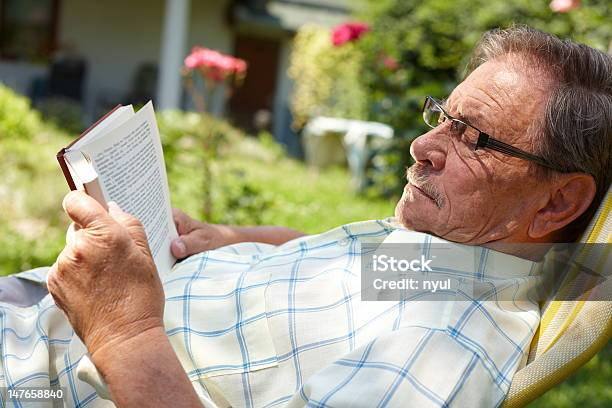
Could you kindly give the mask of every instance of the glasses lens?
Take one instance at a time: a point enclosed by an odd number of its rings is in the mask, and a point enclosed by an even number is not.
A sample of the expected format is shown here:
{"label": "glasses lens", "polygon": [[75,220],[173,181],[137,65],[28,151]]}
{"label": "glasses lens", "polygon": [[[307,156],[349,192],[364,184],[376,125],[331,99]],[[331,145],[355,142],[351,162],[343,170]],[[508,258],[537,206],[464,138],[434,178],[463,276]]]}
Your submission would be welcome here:
{"label": "glasses lens", "polygon": [[432,98],[427,98],[425,104],[423,111],[423,118],[426,124],[432,128],[435,128],[439,123],[440,117],[442,113],[441,109],[437,105]]}

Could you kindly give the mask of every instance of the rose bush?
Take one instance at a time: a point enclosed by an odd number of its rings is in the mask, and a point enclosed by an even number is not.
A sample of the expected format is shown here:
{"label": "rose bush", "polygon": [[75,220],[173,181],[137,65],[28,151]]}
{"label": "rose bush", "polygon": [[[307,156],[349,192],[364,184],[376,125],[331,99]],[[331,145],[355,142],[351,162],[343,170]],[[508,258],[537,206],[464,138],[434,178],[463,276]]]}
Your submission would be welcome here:
{"label": "rose bush", "polygon": [[[230,97],[234,87],[241,85],[246,75],[247,64],[244,60],[207,48],[196,46],[184,61],[183,74],[185,78],[185,86],[192,97],[197,109],[203,116],[207,110],[207,100],[213,97],[216,88],[225,83],[224,103]],[[213,204],[212,191],[215,180],[212,163],[218,156],[220,146],[225,140],[224,136],[213,129],[206,127],[202,130],[204,136],[200,145],[203,155],[201,163],[201,168],[205,181],[202,192],[202,206],[204,220],[210,220],[213,216]],[[202,87],[198,87],[198,79],[204,82]]]}
{"label": "rose bush", "polygon": [[247,64],[244,60],[220,53],[218,51],[202,47],[194,47],[191,53],[184,59],[184,65],[187,73],[195,70],[200,72],[200,74],[208,80],[216,82],[222,82],[231,77],[235,82],[239,82],[243,80],[246,74],[247,68]]}

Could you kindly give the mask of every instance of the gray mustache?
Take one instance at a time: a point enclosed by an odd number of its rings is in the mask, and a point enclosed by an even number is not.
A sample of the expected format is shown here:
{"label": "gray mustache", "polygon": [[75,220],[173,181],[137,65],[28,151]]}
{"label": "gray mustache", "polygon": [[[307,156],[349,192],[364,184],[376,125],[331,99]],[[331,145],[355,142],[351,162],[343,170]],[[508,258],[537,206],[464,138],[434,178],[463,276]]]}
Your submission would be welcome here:
{"label": "gray mustache", "polygon": [[444,198],[435,185],[432,184],[429,180],[429,170],[426,168],[415,164],[407,169],[406,176],[409,182],[425,192],[434,202],[438,208],[442,208],[444,206],[445,202]]}

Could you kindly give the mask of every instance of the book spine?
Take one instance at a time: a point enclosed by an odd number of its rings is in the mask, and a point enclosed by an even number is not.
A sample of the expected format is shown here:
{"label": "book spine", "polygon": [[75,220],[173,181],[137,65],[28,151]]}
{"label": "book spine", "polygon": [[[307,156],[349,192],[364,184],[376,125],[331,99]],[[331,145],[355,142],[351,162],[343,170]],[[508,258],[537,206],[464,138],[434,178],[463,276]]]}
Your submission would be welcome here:
{"label": "book spine", "polygon": [[58,161],[60,167],[68,184],[69,188],[73,191],[77,189],[75,184],[73,180],[64,157],[66,150],[67,149],[63,148],[57,153],[56,157]]}

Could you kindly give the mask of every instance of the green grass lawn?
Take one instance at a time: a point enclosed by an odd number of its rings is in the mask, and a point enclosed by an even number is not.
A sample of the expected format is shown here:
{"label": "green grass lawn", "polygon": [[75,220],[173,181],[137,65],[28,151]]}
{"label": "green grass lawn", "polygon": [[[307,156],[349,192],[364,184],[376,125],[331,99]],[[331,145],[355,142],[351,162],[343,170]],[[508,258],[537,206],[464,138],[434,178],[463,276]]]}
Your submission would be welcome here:
{"label": "green grass lawn", "polygon": [[268,224],[283,225],[309,233],[318,233],[350,222],[389,217],[393,215],[395,201],[376,198],[366,198],[355,193],[347,170],[343,168],[333,168],[322,170],[307,167],[301,162],[276,155],[253,155],[255,140],[248,140],[225,159],[219,169],[226,177],[222,177],[220,182],[230,184],[232,175],[238,173],[242,174],[246,183],[261,192],[271,204],[261,216],[260,224]]}

